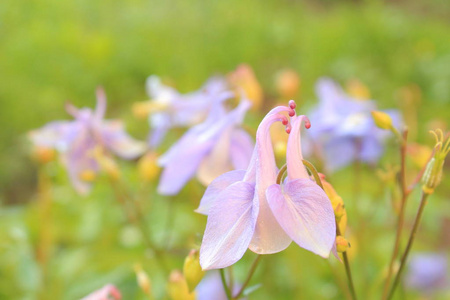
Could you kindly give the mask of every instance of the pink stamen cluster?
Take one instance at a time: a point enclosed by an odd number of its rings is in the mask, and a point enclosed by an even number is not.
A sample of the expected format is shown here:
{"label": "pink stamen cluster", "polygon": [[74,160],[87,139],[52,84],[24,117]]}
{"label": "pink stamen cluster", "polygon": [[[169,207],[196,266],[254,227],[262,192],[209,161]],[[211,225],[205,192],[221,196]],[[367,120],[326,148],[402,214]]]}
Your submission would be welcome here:
{"label": "pink stamen cluster", "polygon": [[[296,106],[296,104],[294,100],[290,100],[288,104],[290,109],[288,112],[289,117],[294,117],[296,114],[295,110]],[[283,116],[281,121],[284,126],[285,124],[286,128],[286,133],[290,134],[292,127],[290,121],[287,117]],[[306,129],[309,129],[311,127],[311,123],[308,117],[304,116],[303,115],[304,125]]]}

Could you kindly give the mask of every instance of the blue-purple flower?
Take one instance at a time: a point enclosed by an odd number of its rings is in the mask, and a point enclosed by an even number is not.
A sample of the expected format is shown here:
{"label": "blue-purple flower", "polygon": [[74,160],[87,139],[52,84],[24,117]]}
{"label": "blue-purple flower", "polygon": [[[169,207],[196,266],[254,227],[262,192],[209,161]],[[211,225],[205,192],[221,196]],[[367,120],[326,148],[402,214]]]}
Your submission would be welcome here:
{"label": "blue-purple flower", "polygon": [[[345,93],[340,86],[330,79],[326,78],[321,78],[317,84],[316,91],[319,98],[319,103],[310,114],[310,118],[314,126],[310,131],[310,135],[313,141],[313,150],[321,155],[324,160],[326,169],[331,172],[335,171],[355,161],[360,161],[368,163],[376,163],[383,153],[384,149],[384,143],[390,132],[377,128],[371,116],[371,111],[376,110],[376,105],[375,101],[354,99]],[[400,122],[400,117],[398,111],[385,111],[390,115],[394,122],[394,126],[398,126]]]}
{"label": "blue-purple flower", "polygon": [[185,94],[182,94],[173,88],[165,85],[161,81],[156,75],[148,77],[146,84],[147,93],[150,98],[147,107],[151,129],[149,140],[149,144],[152,149],[158,147],[163,140],[169,129],[176,127],[189,127],[197,124],[203,121],[207,116],[214,102],[214,98],[217,98],[220,94],[226,90],[226,83],[224,79],[218,77],[214,77],[210,79],[197,91]]}
{"label": "blue-purple flower", "polygon": [[[222,268],[232,265],[242,257],[248,248],[257,254],[269,254],[279,252],[287,248],[293,239],[301,246],[327,258],[335,241],[335,232],[334,215],[330,201],[320,187],[314,188],[301,162],[294,162],[301,157],[300,150],[299,133],[302,116],[294,120],[294,135],[289,138],[290,153],[289,160],[291,174],[285,187],[286,199],[284,194],[279,194],[275,185],[278,169],[276,165],[269,131],[272,124],[276,122],[281,122],[287,126],[287,133],[291,130],[289,120],[284,113],[294,117],[295,103],[291,102],[289,107],[280,106],[273,109],[265,116],[258,128],[256,135],[256,142],[251,161],[247,170],[237,170],[226,173],[215,179],[206,190],[197,212],[209,215],[200,251],[200,263],[203,269],[211,269]],[[305,214],[299,211],[306,209]]]}
{"label": "blue-purple flower", "polygon": [[409,269],[405,279],[405,283],[408,288],[418,290],[429,293],[434,291],[441,290],[445,288],[450,289],[450,279],[448,273],[448,263],[446,255],[441,253],[420,253],[422,254],[417,254],[411,257],[409,264]]}
{"label": "blue-purple flower", "polygon": [[158,190],[159,193],[165,195],[174,195],[178,193],[189,180],[196,174],[200,181],[206,185],[210,183],[213,179],[225,172],[235,169],[245,169],[249,163],[253,148],[253,142],[251,138],[240,126],[251,103],[244,99],[240,103],[234,110],[227,112],[221,103],[233,95],[229,93],[223,93],[220,97],[216,98],[207,119],[203,122],[191,128],[164,154],[160,158],[158,162],[164,169],[161,175]]}
{"label": "blue-purple flower", "polygon": [[[227,300],[227,296],[224,289],[219,273],[217,271],[210,274],[206,275],[203,279],[199,284],[195,290],[196,294],[196,299],[199,300],[212,300],[210,299],[219,300]],[[241,284],[237,282],[233,282],[233,287],[232,294],[234,295],[238,293],[241,286]],[[242,299],[247,299],[245,298],[239,298]]]}
{"label": "blue-purple flower", "polygon": [[106,110],[106,97],[102,89],[97,89],[97,105],[94,111],[88,108],[78,109],[68,103],[66,108],[67,112],[74,117],[74,121],[58,121],[52,122],[39,129],[30,132],[31,141],[37,146],[55,149],[60,152],[64,163],[67,167],[70,179],[75,189],[81,194],[87,194],[90,190],[92,183],[90,179],[99,171],[100,167],[99,162],[95,155],[95,150],[100,149],[105,152],[114,154],[125,159],[133,159],[139,156],[145,151],[146,147],[145,143],[133,139],[126,133],[122,122],[117,120],[103,120]]}

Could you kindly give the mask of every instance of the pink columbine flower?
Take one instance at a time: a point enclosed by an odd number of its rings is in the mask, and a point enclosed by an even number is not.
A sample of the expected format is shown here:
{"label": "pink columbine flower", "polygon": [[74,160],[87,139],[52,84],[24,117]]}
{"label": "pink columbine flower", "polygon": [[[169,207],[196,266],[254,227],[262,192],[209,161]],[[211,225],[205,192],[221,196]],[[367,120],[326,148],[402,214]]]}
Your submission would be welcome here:
{"label": "pink columbine flower", "polygon": [[121,293],[120,292],[115,286],[111,284],[107,284],[107,285],[83,298],[80,300],[118,300],[122,299]]}
{"label": "pink columbine flower", "polygon": [[326,194],[315,182],[311,180],[302,162],[303,158],[301,153],[300,130],[302,122],[305,121],[305,127],[310,128],[310,123],[307,117],[303,116],[293,117],[292,126],[292,130],[288,139],[287,154],[287,180],[281,184],[274,184],[269,187],[266,192],[268,202],[272,212],[280,225],[293,241],[303,248],[321,256],[327,258],[335,243],[336,235],[336,229],[334,212],[330,201]]}
{"label": "pink columbine flower", "polygon": [[[288,247],[292,239],[302,247],[327,258],[333,245],[335,235],[334,214],[329,200],[324,192],[310,180],[301,162],[299,130],[303,116],[294,119],[294,135],[290,137],[288,160],[290,175],[281,195],[277,192],[280,187],[275,184],[278,170],[275,161],[269,131],[272,124],[280,120],[286,127],[287,133],[291,131],[289,120],[283,112],[288,113],[291,117],[295,115],[295,103],[291,101],[289,107],[280,106],[271,110],[259,125],[256,136],[256,143],[251,161],[247,170],[238,170],[225,173],[213,181],[206,191],[196,212],[208,214],[207,224],[200,252],[200,262],[203,269],[211,269],[222,268],[232,265],[240,259],[248,248],[257,254],[267,254],[279,252]],[[302,188],[296,191],[296,187]]]}
{"label": "pink columbine flower", "polygon": [[221,103],[232,95],[227,93],[216,99],[215,103],[208,117],[204,122],[193,127],[189,130],[164,154],[160,158],[158,162],[164,169],[161,175],[158,190],[159,193],[165,195],[176,195],[183,187],[196,173],[200,181],[206,185],[221,174],[230,170],[246,168],[249,163],[253,148],[253,142],[250,136],[240,126],[246,113],[250,106],[250,102],[244,99],[240,103],[236,108],[227,112]]}
{"label": "pink columbine flower", "polygon": [[58,121],[52,122],[39,129],[30,132],[31,141],[37,146],[55,149],[61,153],[63,161],[67,168],[71,182],[76,190],[81,194],[86,194],[90,191],[92,183],[83,179],[81,175],[85,172],[97,173],[99,170],[99,164],[94,155],[94,150],[99,147],[124,159],[133,159],[139,156],[145,151],[146,147],[145,143],[132,139],[125,131],[122,122],[117,120],[104,120],[106,108],[106,97],[104,92],[100,87],[97,91],[97,105],[94,111],[88,108],[78,109],[69,104],[66,107],[67,112],[75,118],[73,121]]}

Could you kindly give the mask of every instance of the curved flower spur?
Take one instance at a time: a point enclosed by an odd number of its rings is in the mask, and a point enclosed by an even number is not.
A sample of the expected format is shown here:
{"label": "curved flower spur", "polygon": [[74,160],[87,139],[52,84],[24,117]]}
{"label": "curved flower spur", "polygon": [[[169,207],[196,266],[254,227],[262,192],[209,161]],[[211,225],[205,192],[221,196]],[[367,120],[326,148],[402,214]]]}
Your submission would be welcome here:
{"label": "curved flower spur", "polygon": [[301,125],[304,121],[306,129],[311,126],[307,116],[299,116],[292,118],[292,131],[289,136],[287,150],[287,180],[282,184],[273,184],[266,190],[267,201],[277,221],[291,239],[301,247],[325,258],[327,258],[334,245],[336,237],[336,229],[334,211],[332,207],[331,202],[324,191],[315,182],[311,180],[302,162],[303,158],[301,152],[300,131]]}
{"label": "curved flower spur", "polygon": [[302,164],[299,136],[300,126],[304,117],[294,117],[293,135],[289,139],[288,149],[289,169],[290,174],[283,190],[276,183],[278,169],[276,166],[269,131],[271,125],[280,120],[286,127],[286,132],[291,133],[291,125],[287,117],[281,112],[287,112],[291,118],[295,115],[295,102],[291,101],[288,107],[278,106],[268,113],[259,126],[256,135],[256,143],[251,162],[248,170],[237,170],[223,174],[213,181],[206,191],[197,212],[209,215],[200,253],[200,262],[203,269],[223,268],[233,264],[240,259],[248,248],[257,254],[269,254],[279,252],[288,247],[292,240],[304,248],[327,258],[335,242],[334,214],[330,201],[322,190],[312,182]]}

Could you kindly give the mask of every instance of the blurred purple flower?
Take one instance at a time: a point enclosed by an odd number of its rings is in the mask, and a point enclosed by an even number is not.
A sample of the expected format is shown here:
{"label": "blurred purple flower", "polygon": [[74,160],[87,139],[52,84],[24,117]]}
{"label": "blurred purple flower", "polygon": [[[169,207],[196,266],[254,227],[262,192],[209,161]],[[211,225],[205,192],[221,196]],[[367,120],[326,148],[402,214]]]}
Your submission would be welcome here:
{"label": "blurred purple flower", "polygon": [[87,108],[78,109],[69,104],[66,107],[67,112],[76,119],[72,121],[58,121],[52,122],[39,129],[30,132],[31,141],[38,146],[56,149],[62,154],[63,161],[68,169],[69,176],[74,187],[81,194],[87,194],[91,187],[91,182],[82,179],[84,172],[98,173],[99,169],[99,164],[94,155],[94,150],[98,148],[108,151],[124,159],[134,159],[140,155],[145,151],[146,147],[145,143],[137,141],[130,137],[125,131],[122,122],[115,120],[103,120],[106,109],[106,97],[102,89],[97,89],[97,105],[94,111]]}
{"label": "blurred purple flower", "polygon": [[224,79],[218,77],[214,77],[210,79],[197,91],[185,94],[181,94],[173,88],[163,84],[157,76],[153,75],[147,78],[146,87],[147,93],[151,99],[150,102],[153,108],[150,113],[149,120],[152,129],[149,138],[150,147],[155,148],[159,146],[169,129],[176,127],[181,127],[192,126],[204,120],[207,116],[211,108],[216,97],[226,90],[226,83]]}
{"label": "blurred purple flower", "polygon": [[80,300],[118,300],[122,299],[121,293],[120,292],[115,286],[111,284],[107,284],[107,285],[83,298]]}
{"label": "blurred purple flower", "polygon": [[[212,299],[217,300],[227,300],[227,297],[225,293],[224,289],[219,273],[216,271],[210,274],[206,275],[202,281],[199,284],[196,289],[196,300],[210,300]],[[242,285],[234,281],[233,288],[233,292],[232,290],[233,295],[238,294],[239,290]],[[242,299],[247,299],[245,298],[239,298]]]}
{"label": "blurred purple flower", "polygon": [[428,293],[438,290],[447,289],[450,287],[450,283],[448,275],[448,263],[446,255],[438,253],[425,253],[413,255],[410,260],[408,273],[406,274],[405,283],[408,288],[422,291]]}
{"label": "blurred purple flower", "polygon": [[[310,135],[314,143],[315,149],[323,158],[325,162],[325,166],[329,172],[335,171],[357,160],[369,163],[376,163],[381,156],[384,150],[384,143],[390,132],[377,128],[371,116],[371,111],[377,109],[375,101],[371,100],[358,100],[352,98],[344,92],[340,86],[330,79],[326,78],[322,78],[317,82],[316,91],[319,98],[319,103],[310,114],[310,118],[314,126],[310,131]],[[392,117],[394,126],[398,127],[401,124],[399,112],[395,110],[385,111]],[[313,149],[306,149],[310,153]]]}
{"label": "blurred purple flower", "polygon": [[219,175],[234,169],[245,169],[249,163],[253,148],[253,142],[251,138],[240,126],[246,113],[250,106],[250,102],[246,100],[242,100],[238,106],[232,111],[226,112],[222,104],[223,101],[231,97],[231,93],[223,93],[220,97],[216,98],[213,106],[206,120],[190,129],[164,154],[160,158],[158,162],[164,169],[161,175],[158,190],[159,193],[165,195],[174,195],[178,193],[187,182],[191,178],[197,173],[200,181],[206,185]]}
{"label": "blurred purple flower", "polygon": [[293,239],[302,247],[327,258],[335,240],[334,214],[330,201],[324,192],[310,180],[301,162],[299,131],[303,116],[295,119],[293,136],[290,136],[288,148],[289,176],[283,192],[276,182],[277,170],[269,131],[272,124],[280,120],[286,126],[289,133],[291,129],[288,119],[282,112],[286,112],[293,117],[295,104],[292,100],[289,107],[276,107],[267,114],[259,126],[256,135],[256,143],[250,165],[246,171],[242,170],[231,171],[220,176],[211,183],[204,194],[197,212],[207,214],[208,219],[200,251],[200,263],[203,269],[212,269],[223,268],[233,264],[239,260],[248,248],[257,254],[267,254],[279,252],[287,248]]}

